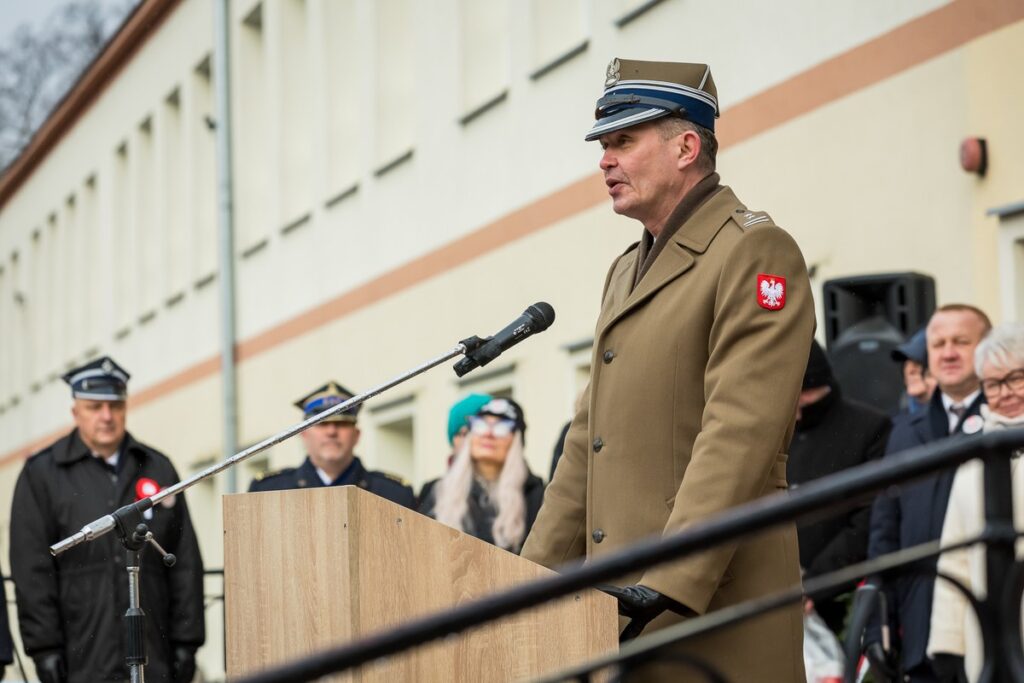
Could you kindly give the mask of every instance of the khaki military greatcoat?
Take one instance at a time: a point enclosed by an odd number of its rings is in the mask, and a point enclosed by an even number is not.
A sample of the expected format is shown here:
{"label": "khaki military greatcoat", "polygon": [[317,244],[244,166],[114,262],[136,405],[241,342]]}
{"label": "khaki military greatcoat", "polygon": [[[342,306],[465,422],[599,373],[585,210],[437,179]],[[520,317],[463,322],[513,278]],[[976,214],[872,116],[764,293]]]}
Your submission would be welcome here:
{"label": "khaki military greatcoat", "polygon": [[[727,186],[706,200],[672,237],[634,289],[638,252],[635,244],[614,262],[608,275],[595,334],[591,379],[566,438],[565,449],[522,555],[551,568],[582,557],[597,557],[654,534],[670,534],[730,508],[786,488],[785,453],[792,434],[795,407],[814,329],[813,304],[804,260],[794,240],[762,213],[748,211]],[[622,578],[621,585],[640,583],[670,596],[700,614],[790,587],[800,581],[795,526],[791,525]],[[732,681],[803,682],[801,610],[797,605],[687,643],[681,650],[710,662]],[[653,680],[699,680],[677,667],[648,672]],[[679,621],[674,615],[663,615],[647,631]]]}

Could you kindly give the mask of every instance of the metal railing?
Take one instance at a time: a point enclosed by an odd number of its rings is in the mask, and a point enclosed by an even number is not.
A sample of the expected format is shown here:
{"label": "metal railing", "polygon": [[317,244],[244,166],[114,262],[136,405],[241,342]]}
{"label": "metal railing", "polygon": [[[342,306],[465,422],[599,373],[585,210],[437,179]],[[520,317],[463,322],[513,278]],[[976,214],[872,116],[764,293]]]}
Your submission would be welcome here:
{"label": "metal railing", "polygon": [[[982,598],[967,595],[981,625],[986,660],[982,680],[991,683],[1024,680],[1024,653],[1021,646],[1020,599],[1024,589],[1024,563],[1015,563],[1014,548],[1018,535],[1013,526],[1010,462],[1011,452],[1024,446],[1024,429],[966,437],[929,444],[804,484],[798,490],[759,499],[669,537],[649,539],[555,575],[481,598],[453,609],[409,621],[393,629],[341,645],[244,678],[238,683],[278,683],[307,681],[352,668],[423,645],[596,585],[607,583],[629,572],[674,560],[782,524],[825,512],[833,513],[863,504],[884,489],[941,472],[975,458],[983,458],[986,526],[982,535],[941,549],[937,540],[810,579],[787,590],[690,619],[622,645],[616,652],[538,679],[544,683],[566,680],[588,681],[595,672],[612,668],[619,676],[663,653],[668,646],[845,586],[850,586],[868,575],[890,575],[911,569],[916,570],[942,553],[980,543],[986,545],[988,586],[1002,586]],[[704,673],[710,682],[727,680],[705,662],[676,661]],[[203,596],[206,609],[223,602],[223,590]],[[223,569],[207,569],[203,574],[222,577]],[[20,656],[16,648],[16,664],[20,667]],[[8,602],[13,604],[13,592],[8,593]]]}
{"label": "metal railing", "polygon": [[[447,611],[412,620],[389,631],[378,633],[239,679],[239,683],[295,683],[350,669],[451,635],[580,590],[602,584],[633,571],[670,561],[824,511],[835,512],[864,503],[886,488],[931,475],[978,457],[984,460],[985,513],[986,525],[983,535],[953,548],[979,543],[986,544],[987,586],[998,587],[975,601],[985,641],[985,667],[982,680],[994,683],[1024,680],[1024,658],[1020,635],[1020,596],[1024,588],[1024,564],[1015,563],[1010,462],[1012,452],[1024,446],[1024,430],[1012,430],[947,440],[923,446],[807,483],[792,492],[759,499],[667,537],[649,539],[555,575],[493,594]],[[798,587],[684,621],[623,645],[617,652],[540,680],[589,680],[592,673],[611,666],[623,673],[667,646],[801,600],[806,592],[812,595],[835,586],[846,585],[867,574],[896,571],[934,557],[945,550],[934,543],[905,550],[808,581],[804,590]],[[725,680],[705,663],[693,661],[688,664],[704,672],[712,681]]]}

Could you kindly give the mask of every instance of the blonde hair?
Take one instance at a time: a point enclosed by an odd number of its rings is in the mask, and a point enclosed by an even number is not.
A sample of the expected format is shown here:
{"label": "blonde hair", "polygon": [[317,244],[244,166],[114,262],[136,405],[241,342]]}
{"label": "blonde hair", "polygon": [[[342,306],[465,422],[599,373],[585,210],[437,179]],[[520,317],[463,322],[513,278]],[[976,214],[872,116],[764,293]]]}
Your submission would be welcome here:
{"label": "blonde hair", "polygon": [[[517,431],[514,436],[496,485],[494,498],[497,508],[497,515],[490,530],[496,546],[516,552],[525,538],[526,506],[523,489],[529,474],[524,455],[524,444],[521,432]],[[465,531],[464,521],[468,511],[474,471],[471,455],[471,437],[467,436],[454,458],[449,469],[437,484],[437,495],[434,513],[437,520],[451,527]]]}

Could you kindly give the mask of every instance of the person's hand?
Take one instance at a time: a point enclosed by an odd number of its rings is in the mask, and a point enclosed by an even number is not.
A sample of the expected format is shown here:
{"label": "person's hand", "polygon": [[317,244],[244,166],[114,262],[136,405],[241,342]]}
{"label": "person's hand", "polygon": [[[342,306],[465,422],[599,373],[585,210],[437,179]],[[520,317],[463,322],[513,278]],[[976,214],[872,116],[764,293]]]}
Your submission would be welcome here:
{"label": "person's hand", "polygon": [[882,681],[898,681],[898,665],[889,654],[885,651],[880,642],[873,642],[868,645],[865,651],[865,655],[869,661],[871,668]]}
{"label": "person's hand", "polygon": [[41,683],[66,683],[67,679],[67,671],[63,653],[59,651],[51,651],[40,655],[34,658],[36,671]]}
{"label": "person's hand", "polygon": [[173,647],[172,660],[172,679],[174,683],[191,683],[195,675],[196,670],[195,653],[195,649],[189,646],[181,645],[177,645]]}
{"label": "person's hand", "polygon": [[620,642],[624,642],[638,636],[649,623],[665,611],[669,610],[681,615],[693,614],[686,607],[671,598],[643,585],[631,585],[623,587],[607,586],[599,586],[600,590],[618,599],[618,611],[621,616],[629,617],[631,621],[620,635]]}
{"label": "person's hand", "polygon": [[939,683],[967,683],[968,680],[965,669],[964,657],[959,655],[944,653],[936,653],[932,659],[932,667]]}

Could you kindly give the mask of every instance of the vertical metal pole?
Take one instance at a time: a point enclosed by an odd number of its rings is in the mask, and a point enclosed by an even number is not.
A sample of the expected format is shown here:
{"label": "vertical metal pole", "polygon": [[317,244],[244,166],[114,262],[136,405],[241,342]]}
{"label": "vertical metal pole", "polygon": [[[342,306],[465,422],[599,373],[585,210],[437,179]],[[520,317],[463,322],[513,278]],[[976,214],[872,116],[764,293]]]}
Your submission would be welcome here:
{"label": "vertical metal pole", "polygon": [[140,551],[134,550],[126,550],[127,569],[129,580],[129,608],[125,618],[126,640],[126,661],[129,667],[130,675],[130,683],[145,683],[144,667],[147,663],[145,632],[145,615],[141,608],[140,593]]}
{"label": "vertical metal pole", "polygon": [[[234,270],[232,128],[230,85],[230,15],[229,0],[214,0],[214,81],[216,96],[216,142],[219,253],[219,266],[221,329],[221,363],[223,426],[223,453],[230,454],[237,453],[237,411],[235,351],[236,335],[235,279]],[[228,469],[225,484],[227,494],[237,491],[237,477],[234,469]]]}
{"label": "vertical metal pole", "polygon": [[[996,634],[1001,631],[1000,619],[1003,611],[1011,606],[1003,604],[1004,588],[1010,577],[1015,558],[1015,533],[1013,525],[1013,506],[1010,452],[987,456],[984,461],[984,499],[986,523],[986,532],[991,535],[986,547],[986,582],[985,611],[980,617],[992,620],[988,633]],[[992,648],[986,642],[986,649],[995,656],[991,657],[992,673],[991,683],[1011,683],[1011,669],[1007,649],[997,644]]]}

